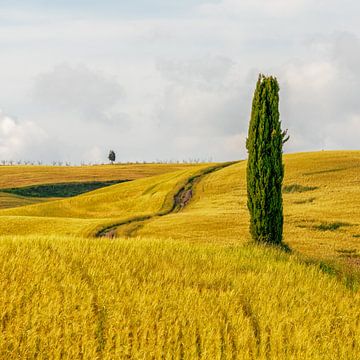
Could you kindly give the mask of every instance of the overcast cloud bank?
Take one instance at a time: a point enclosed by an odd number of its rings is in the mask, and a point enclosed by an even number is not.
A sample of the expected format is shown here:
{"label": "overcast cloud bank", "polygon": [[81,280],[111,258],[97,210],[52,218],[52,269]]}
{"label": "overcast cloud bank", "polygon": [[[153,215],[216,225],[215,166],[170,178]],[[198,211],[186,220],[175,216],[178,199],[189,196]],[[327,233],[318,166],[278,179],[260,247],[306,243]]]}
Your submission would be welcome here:
{"label": "overcast cloud bank", "polygon": [[286,144],[286,151],[299,151],[359,148],[360,122],[360,103],[357,98],[360,86],[360,30],[355,14],[359,13],[360,5],[354,0],[340,2],[333,0],[313,2],[306,0],[186,1],[179,7],[158,0],[152,7],[141,1],[136,2],[142,10],[113,1],[103,1],[101,10],[96,2],[86,4],[79,2],[64,2],[56,8],[54,4],[45,11],[41,1],[30,0],[27,12],[15,2],[0,11],[0,41],[4,54],[0,60],[0,74],[3,85],[0,90],[0,107],[5,110],[0,115],[0,159],[18,159],[79,161],[105,161],[109,149],[113,148],[121,161],[168,159],[211,158],[218,161],[245,158],[245,142],[253,92],[259,72],[277,75],[281,88],[281,116],[284,128],[288,128],[292,139]]}

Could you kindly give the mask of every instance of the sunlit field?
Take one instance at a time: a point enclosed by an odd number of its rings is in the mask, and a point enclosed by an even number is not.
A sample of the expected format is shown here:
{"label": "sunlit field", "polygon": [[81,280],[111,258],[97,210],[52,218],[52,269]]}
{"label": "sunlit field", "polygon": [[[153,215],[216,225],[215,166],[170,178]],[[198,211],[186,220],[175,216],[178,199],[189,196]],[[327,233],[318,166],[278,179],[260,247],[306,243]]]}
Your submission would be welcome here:
{"label": "sunlit field", "polygon": [[[248,212],[246,204],[246,162],[190,165],[166,172],[152,176],[110,186],[69,198],[0,210],[0,325],[2,329],[0,341],[0,358],[170,359],[360,359],[360,296],[358,278],[360,270],[360,150],[293,154],[284,156],[285,176],[283,193],[285,218],[284,241],[292,251],[253,245],[248,234]],[[81,181],[94,180],[84,177]]]}
{"label": "sunlit field", "polygon": [[350,291],[335,279],[323,274],[318,267],[301,264],[297,259],[278,250],[252,246],[231,246],[192,244],[186,242],[145,239],[121,240],[87,240],[57,237],[42,238],[1,237],[0,310],[2,331],[0,347],[1,359],[24,358],[146,359],[150,358],[217,359],[225,358],[246,359],[358,359],[360,352],[360,294]]}
{"label": "sunlit field", "polygon": [[12,188],[19,188],[47,184],[57,184],[76,183],[96,181],[127,180],[133,180],[151,176],[158,175],[178,170],[192,168],[193,165],[187,164],[114,164],[115,165],[69,166],[38,166],[26,165],[0,166],[0,209],[22,206],[52,200],[52,198],[46,198],[18,196],[4,192],[3,189]]}
{"label": "sunlit field", "polygon": [[[309,256],[324,259],[335,259],[346,261],[349,265],[360,266],[360,151],[351,152],[330,152],[291,154],[284,157],[285,169],[284,190],[283,194],[285,219],[284,228],[284,240],[291,248]],[[241,162],[222,170],[208,175],[196,187],[193,200],[182,212],[144,222],[135,233],[141,236],[150,236],[155,233],[159,236],[175,238],[179,240],[186,239],[190,241],[232,244],[249,241],[246,184],[246,162]]]}
{"label": "sunlit field", "polygon": [[[188,178],[209,167],[209,164],[194,166],[187,170],[182,170],[165,174],[155,177],[141,179],[108,187],[71,198],[56,201],[0,211],[0,231],[4,234],[14,234],[14,229],[9,227],[17,227],[16,234],[58,234],[92,235],[103,227],[135,217],[153,215],[172,207],[173,193],[177,191]],[[44,221],[51,225],[44,227]]]}
{"label": "sunlit field", "polygon": [[50,200],[52,199],[33,198],[15,195],[16,194],[11,194],[3,192],[2,193],[0,189],[0,209],[3,209],[16,207],[28,205]]}
{"label": "sunlit field", "polygon": [[183,169],[190,168],[193,166],[192,164],[125,164],[103,165],[69,166],[34,166],[28,165],[0,166],[0,188],[17,187],[39,184],[50,183],[76,182],[102,180],[110,180],[127,179],[132,180],[152,176]]}

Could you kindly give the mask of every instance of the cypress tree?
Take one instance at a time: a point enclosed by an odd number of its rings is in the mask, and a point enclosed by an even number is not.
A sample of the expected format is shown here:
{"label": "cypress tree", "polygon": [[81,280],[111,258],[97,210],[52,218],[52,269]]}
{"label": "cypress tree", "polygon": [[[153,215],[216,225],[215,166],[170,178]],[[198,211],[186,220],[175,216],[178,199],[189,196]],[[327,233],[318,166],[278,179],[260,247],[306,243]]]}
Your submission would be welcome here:
{"label": "cypress tree", "polygon": [[282,188],[282,184],[284,173],[284,167],[282,161],[282,148],[285,141],[286,131],[282,133],[279,110],[279,85],[275,77],[267,77],[260,74],[257,83],[253,99],[251,116],[246,146],[248,151],[247,178],[248,207],[250,214],[250,231],[252,238],[256,241],[277,244],[282,243],[283,221]]}
{"label": "cypress tree", "polygon": [[115,160],[116,158],[116,155],[114,151],[112,150],[110,150],[108,157],[108,158],[110,161],[112,165]]}

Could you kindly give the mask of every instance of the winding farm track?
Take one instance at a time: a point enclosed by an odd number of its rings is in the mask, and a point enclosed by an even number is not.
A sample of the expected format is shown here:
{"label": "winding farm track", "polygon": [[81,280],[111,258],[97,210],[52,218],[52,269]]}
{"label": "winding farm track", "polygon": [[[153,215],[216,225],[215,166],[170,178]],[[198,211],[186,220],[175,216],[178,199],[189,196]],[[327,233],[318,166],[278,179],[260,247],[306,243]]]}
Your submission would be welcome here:
{"label": "winding farm track", "polygon": [[[121,226],[139,223],[136,227],[140,227],[142,222],[152,219],[156,217],[160,217],[168,215],[172,213],[180,211],[189,204],[193,196],[194,192],[194,188],[197,183],[201,181],[203,177],[209,174],[220,170],[232,165],[237,162],[227,162],[212,166],[211,166],[188,178],[184,184],[180,185],[180,189],[176,189],[172,197],[172,206],[167,209],[161,209],[156,213],[148,215],[135,217],[126,220],[106,227],[97,232],[95,236],[98,237],[103,237],[112,238],[116,237],[117,229],[121,227]],[[128,234],[130,238],[131,233]]]}

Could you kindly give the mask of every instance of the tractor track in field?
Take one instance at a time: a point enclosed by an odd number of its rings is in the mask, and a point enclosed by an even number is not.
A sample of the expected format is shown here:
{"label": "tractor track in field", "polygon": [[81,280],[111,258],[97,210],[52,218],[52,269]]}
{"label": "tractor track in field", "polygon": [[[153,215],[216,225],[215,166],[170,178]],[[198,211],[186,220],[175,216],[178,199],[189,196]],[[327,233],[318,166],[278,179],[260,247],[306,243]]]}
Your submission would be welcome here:
{"label": "tractor track in field", "polygon": [[[64,262],[68,267],[70,274],[75,277],[79,277],[88,288],[91,295],[91,311],[95,319],[94,323],[96,326],[94,330],[94,336],[97,342],[97,349],[98,359],[102,359],[102,353],[106,343],[105,332],[107,314],[105,306],[101,305],[101,300],[99,296],[98,286],[95,280],[91,275],[85,265],[81,260],[76,259],[71,255],[64,254],[60,252],[52,245],[47,248],[53,256],[54,256],[60,261]],[[65,296],[61,285],[59,288],[62,298]],[[62,325],[62,331],[65,333],[64,325]]]}
{"label": "tractor track in field", "polygon": [[134,224],[135,226],[127,232],[127,236],[131,237],[134,232],[142,226],[142,223],[153,218],[165,216],[183,210],[190,202],[194,194],[194,188],[197,183],[201,181],[203,177],[209,174],[221,170],[238,162],[227,162],[219,165],[211,166],[188,178],[184,184],[176,191],[172,198],[172,206],[168,209],[162,209],[158,212],[154,214],[134,217],[106,227],[97,232],[95,236],[97,237],[116,238],[117,229],[122,226]]}

